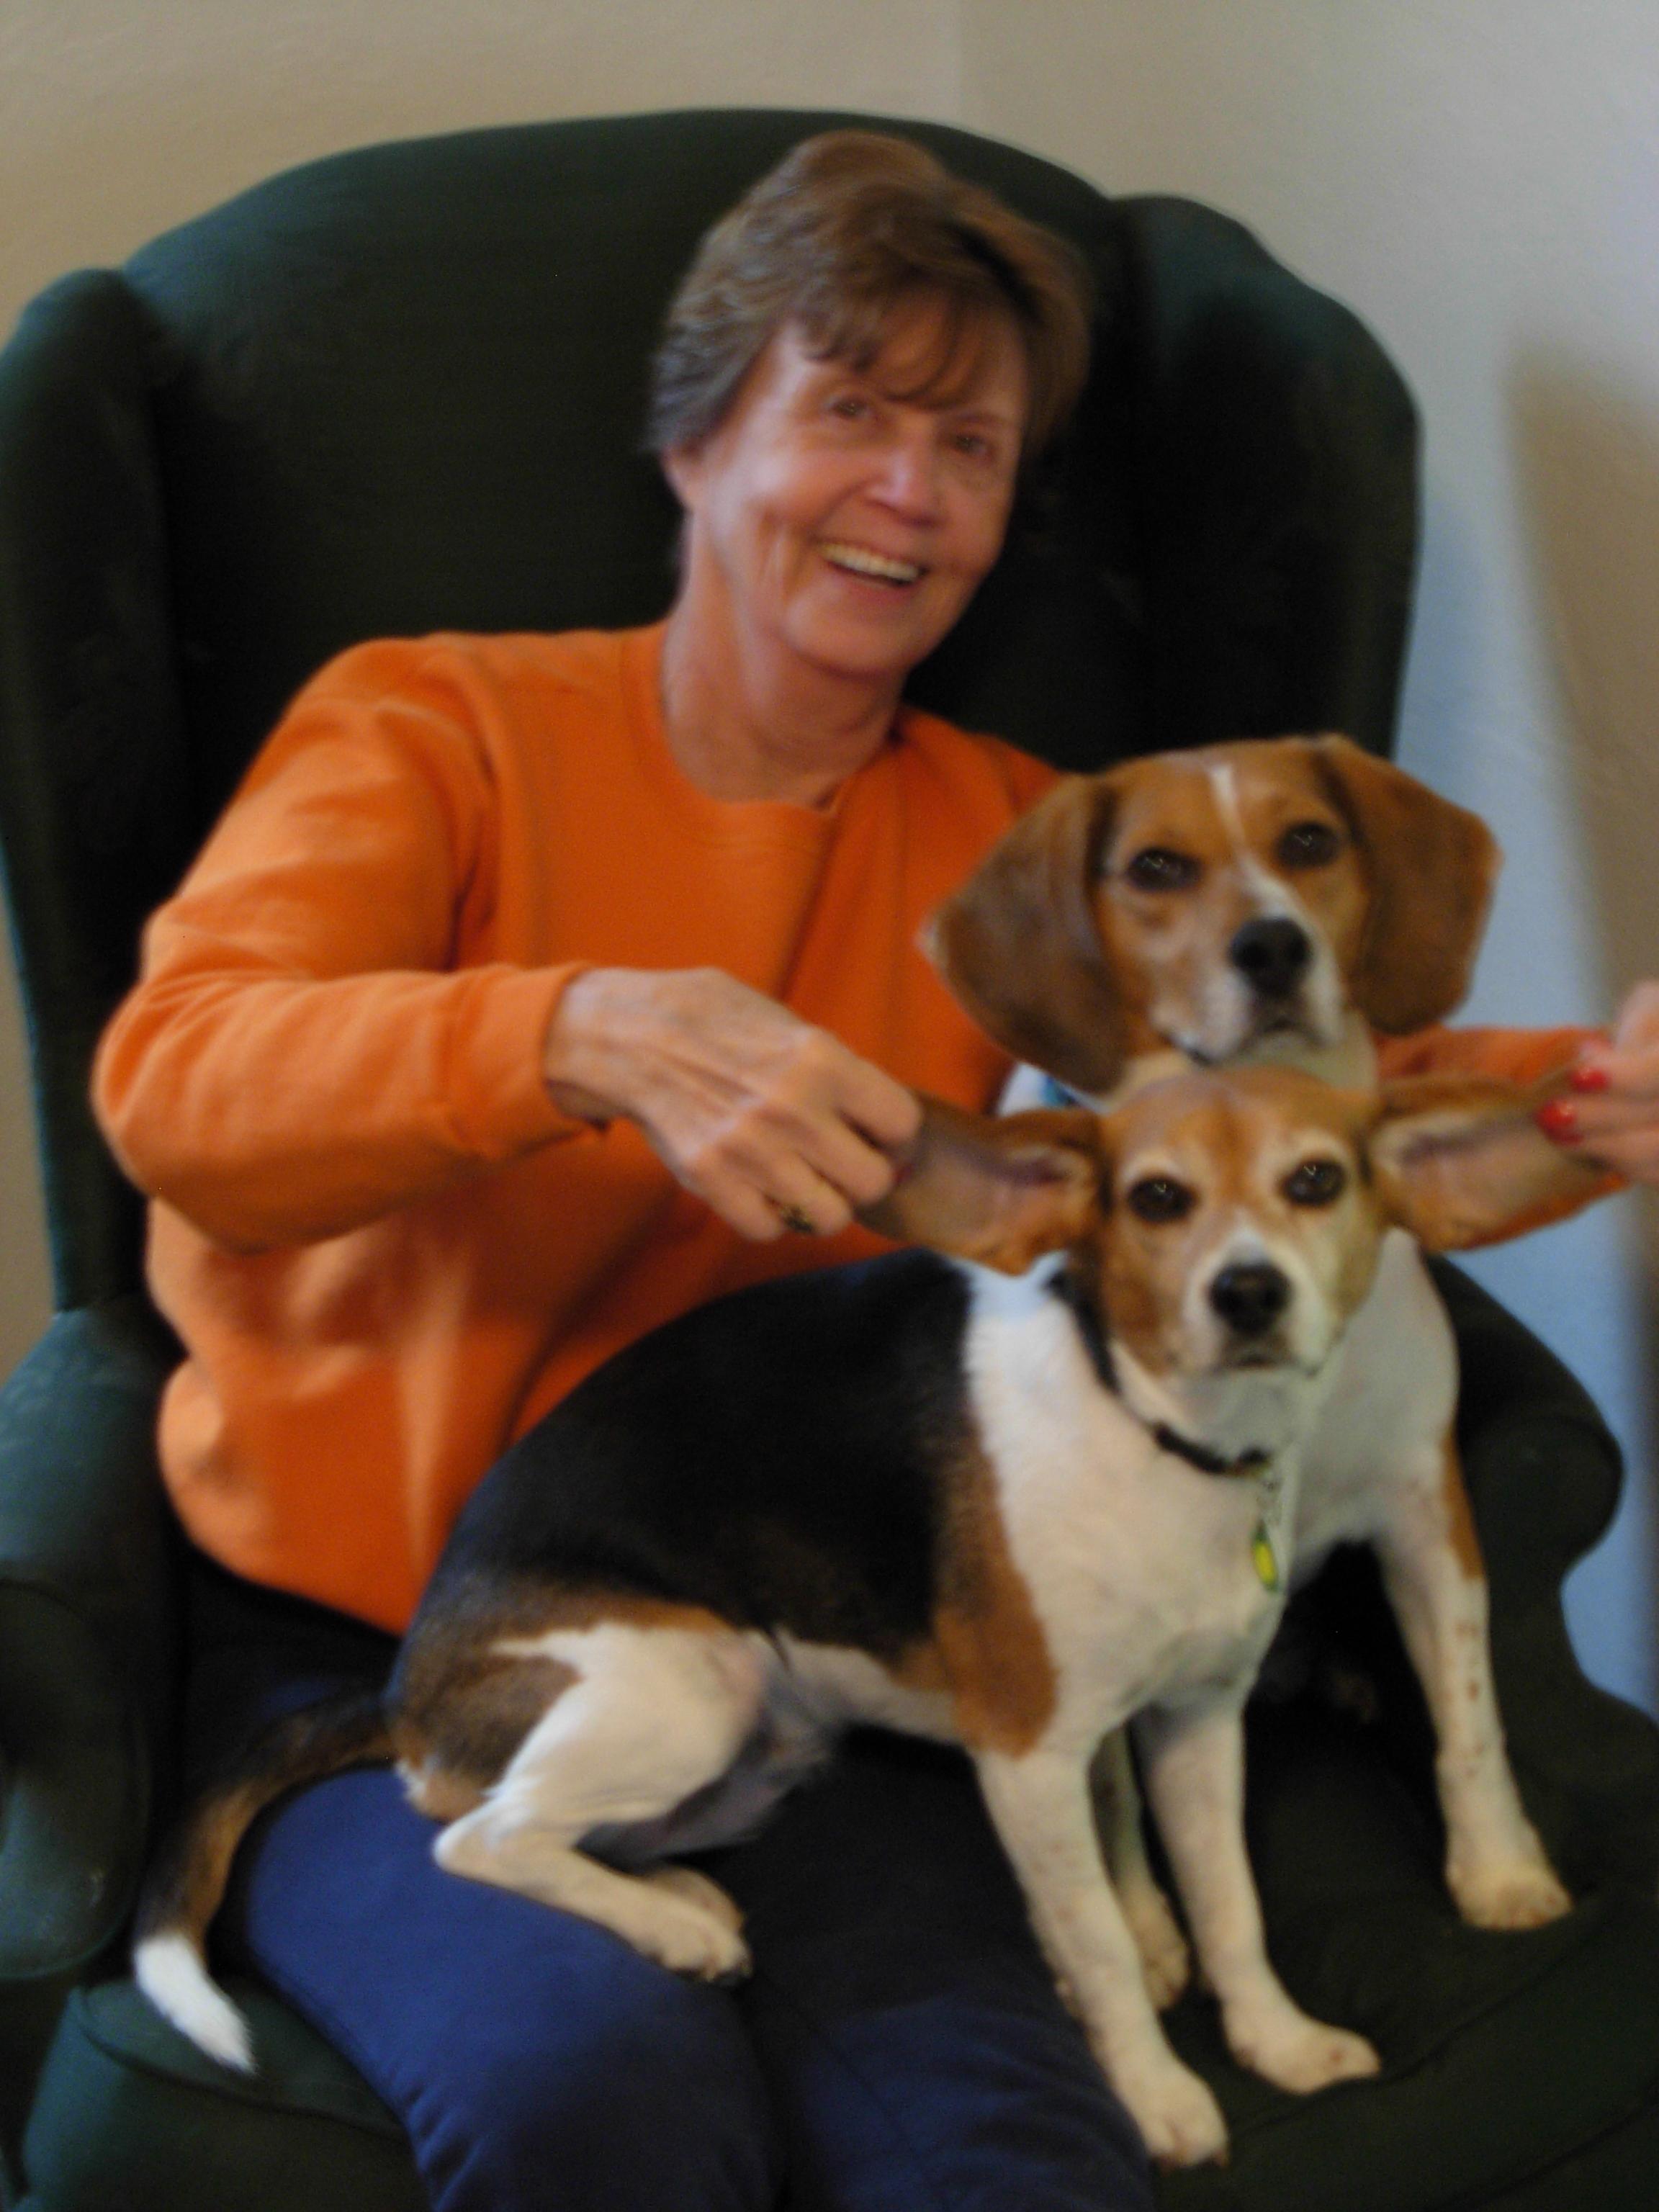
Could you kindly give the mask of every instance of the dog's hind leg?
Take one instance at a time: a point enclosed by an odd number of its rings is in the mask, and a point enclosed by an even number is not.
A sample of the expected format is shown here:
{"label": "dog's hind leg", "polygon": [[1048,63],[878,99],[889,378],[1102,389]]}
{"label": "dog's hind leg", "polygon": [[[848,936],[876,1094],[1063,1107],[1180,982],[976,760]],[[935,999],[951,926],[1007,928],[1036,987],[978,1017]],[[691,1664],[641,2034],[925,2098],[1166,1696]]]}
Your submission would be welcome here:
{"label": "dog's hind leg", "polygon": [[677,1869],[641,1876],[616,1871],[578,1848],[591,1832],[654,1820],[724,1775],[757,1723],[765,1692],[766,1659],[746,1638],[726,1630],[605,1623],[583,1630],[560,1630],[516,1646],[530,1662],[556,1657],[572,1673],[480,1804],[444,1828],[434,1849],[440,1864],[450,1871],[515,1891],[608,1927],[640,1952],[678,1972],[712,1980],[744,1972],[749,1960],[735,1907],[709,1882]]}

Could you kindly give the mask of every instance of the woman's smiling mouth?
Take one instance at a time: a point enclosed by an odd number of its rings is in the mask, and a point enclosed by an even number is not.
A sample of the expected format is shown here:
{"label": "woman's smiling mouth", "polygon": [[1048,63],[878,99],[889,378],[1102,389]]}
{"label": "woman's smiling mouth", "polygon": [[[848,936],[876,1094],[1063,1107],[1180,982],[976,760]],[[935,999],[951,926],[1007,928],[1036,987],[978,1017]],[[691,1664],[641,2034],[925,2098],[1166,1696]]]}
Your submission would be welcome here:
{"label": "woman's smiling mouth", "polygon": [[908,586],[918,582],[926,572],[921,565],[878,553],[874,550],[841,541],[821,542],[818,550],[831,565],[857,575],[897,586]]}

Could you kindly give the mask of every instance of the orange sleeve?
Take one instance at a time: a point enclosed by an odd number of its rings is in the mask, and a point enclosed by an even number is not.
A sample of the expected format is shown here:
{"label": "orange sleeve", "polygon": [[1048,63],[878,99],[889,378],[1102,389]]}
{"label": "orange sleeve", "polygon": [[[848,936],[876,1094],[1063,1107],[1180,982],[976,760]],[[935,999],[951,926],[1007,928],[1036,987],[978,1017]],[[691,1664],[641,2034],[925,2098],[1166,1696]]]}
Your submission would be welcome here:
{"label": "orange sleeve", "polygon": [[1403,1036],[1376,1036],[1379,1073],[1385,1079],[1434,1073],[1486,1075],[1530,1085],[1571,1066],[1582,1045],[1606,1033],[1589,1027],[1566,1025],[1551,1029],[1515,1029],[1492,1026],[1455,1028],[1440,1024]]}
{"label": "orange sleeve", "polygon": [[[1492,1026],[1462,1028],[1437,1025],[1404,1037],[1376,1036],[1379,1074],[1384,1080],[1424,1074],[1474,1074],[1498,1078],[1531,1087],[1572,1066],[1582,1044],[1606,1035],[1602,1030],[1577,1024],[1536,1030]],[[1513,1218],[1488,1243],[1504,1242],[1572,1215],[1598,1200],[1626,1188],[1626,1179],[1611,1170],[1595,1176],[1586,1176],[1582,1191]]]}
{"label": "orange sleeve", "polygon": [[244,1250],[331,1237],[581,1126],[560,1115],[541,1083],[538,1047],[571,968],[536,970],[496,965],[444,973],[466,901],[489,898],[491,860],[486,786],[475,744],[436,684],[422,692],[419,647],[366,647],[331,665],[300,696],[258,759],[180,890],[147,927],[141,978],[104,1036],[94,1065],[94,1098],[103,1130],[131,1179],[222,1243]]}

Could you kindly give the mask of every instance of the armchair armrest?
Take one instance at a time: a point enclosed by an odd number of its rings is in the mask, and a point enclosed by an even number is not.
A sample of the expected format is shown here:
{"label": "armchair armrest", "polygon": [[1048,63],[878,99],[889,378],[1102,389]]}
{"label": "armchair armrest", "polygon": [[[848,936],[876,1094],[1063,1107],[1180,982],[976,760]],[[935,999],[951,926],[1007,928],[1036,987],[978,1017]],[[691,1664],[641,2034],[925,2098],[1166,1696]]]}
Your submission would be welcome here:
{"label": "armchair armrest", "polygon": [[153,1439],[157,1398],[177,1350],[146,1303],[137,1296],[59,1316],[0,1393],[0,1989],[76,1972],[115,1937],[129,1913],[144,1852],[158,1771],[170,1765],[177,1682],[178,1547],[157,1472]]}

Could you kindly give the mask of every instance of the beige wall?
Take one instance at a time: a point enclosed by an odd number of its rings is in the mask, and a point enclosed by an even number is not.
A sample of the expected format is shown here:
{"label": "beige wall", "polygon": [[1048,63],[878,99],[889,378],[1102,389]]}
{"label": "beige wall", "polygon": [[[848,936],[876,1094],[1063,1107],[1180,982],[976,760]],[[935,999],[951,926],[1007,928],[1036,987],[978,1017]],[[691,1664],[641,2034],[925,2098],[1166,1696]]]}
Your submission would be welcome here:
{"label": "beige wall", "polygon": [[[1401,740],[1407,763],[1493,819],[1511,856],[1473,1009],[1486,1018],[1537,1021],[1603,1014],[1631,976],[1659,969],[1659,898],[1650,857],[1659,794],[1659,49],[1645,0],[477,0],[466,9],[422,0],[7,0],[0,9],[0,321],[64,268],[116,258],[159,229],[295,160],[379,137],[534,117],[707,103],[836,104],[961,121],[1063,160],[1114,190],[1184,191],[1239,213],[1302,272],[1352,301],[1401,361],[1423,403],[1430,435],[1424,575]],[[1576,1579],[1572,1605],[1580,1643],[1601,1678],[1654,1702],[1650,1218],[1631,1200],[1486,1261],[1482,1270],[1591,1383],[1632,1455],[1635,1478],[1616,1537]],[[48,1304],[15,1021],[0,976],[0,1373],[32,1340]]]}

